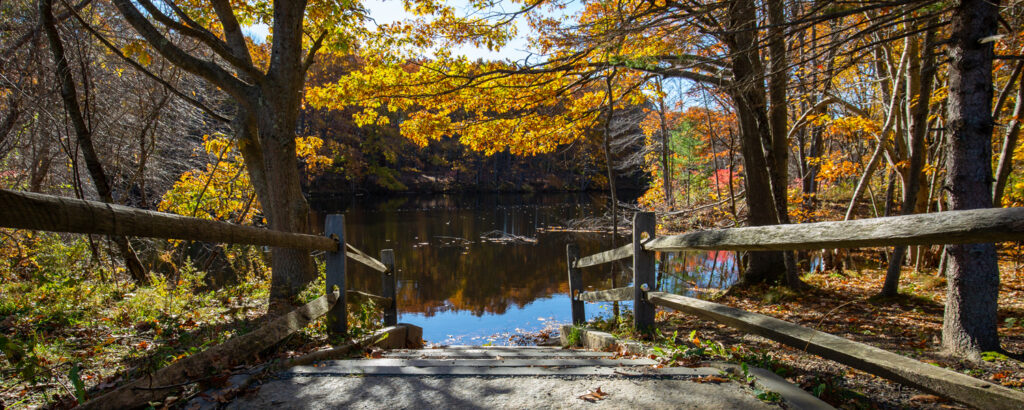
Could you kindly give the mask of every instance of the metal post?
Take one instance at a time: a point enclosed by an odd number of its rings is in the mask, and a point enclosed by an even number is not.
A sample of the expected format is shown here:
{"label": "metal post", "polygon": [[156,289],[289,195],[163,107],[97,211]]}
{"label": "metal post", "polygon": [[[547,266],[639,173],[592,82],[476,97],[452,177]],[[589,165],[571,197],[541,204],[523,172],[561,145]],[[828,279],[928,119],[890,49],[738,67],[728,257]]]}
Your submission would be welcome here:
{"label": "metal post", "polygon": [[394,251],[391,249],[383,249],[380,254],[380,261],[387,267],[386,271],[381,273],[382,283],[382,296],[392,299],[390,306],[384,306],[384,326],[395,326],[397,323],[397,302],[396,287],[397,275],[395,269],[395,262]]}
{"label": "metal post", "polygon": [[583,287],[580,269],[575,266],[579,256],[579,251],[578,247],[575,243],[567,243],[567,261],[568,271],[569,293],[571,302],[572,322],[577,325],[586,323],[584,301],[578,300],[579,294],[583,291]]}
{"label": "metal post", "polygon": [[634,325],[636,330],[644,332],[654,328],[655,307],[646,299],[646,293],[655,289],[655,276],[654,271],[655,252],[644,250],[642,242],[644,241],[643,233],[648,233],[648,239],[654,238],[655,230],[655,215],[651,212],[639,212],[634,215],[633,228],[633,245]]}
{"label": "metal post", "polygon": [[336,303],[327,314],[327,324],[329,334],[341,336],[347,336],[346,280],[346,251],[344,229],[344,214],[331,214],[326,216],[325,223],[325,235],[338,241],[338,251],[327,251],[326,262],[326,293],[332,293],[336,287],[340,294]]}

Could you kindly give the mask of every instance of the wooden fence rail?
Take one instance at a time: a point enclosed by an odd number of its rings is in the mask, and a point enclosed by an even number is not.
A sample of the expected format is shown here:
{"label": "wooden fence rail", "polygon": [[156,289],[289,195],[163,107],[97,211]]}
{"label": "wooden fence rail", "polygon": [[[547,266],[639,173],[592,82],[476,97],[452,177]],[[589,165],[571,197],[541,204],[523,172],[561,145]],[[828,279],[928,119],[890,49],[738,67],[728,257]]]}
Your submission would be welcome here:
{"label": "wooden fence rail", "polygon": [[[642,242],[643,249],[651,251],[717,250],[721,251],[826,249],[883,246],[927,245],[1016,241],[1024,239],[1024,208],[993,208],[961,211],[955,211],[843,221],[749,227],[702,231],[654,238]],[[590,267],[631,257],[635,249],[632,243],[577,259],[573,266],[579,268]]]}
{"label": "wooden fence rail", "polygon": [[606,302],[629,301],[634,300],[634,287],[630,286],[605,290],[595,291],[589,291],[580,293],[577,297],[577,301],[590,302]]}
{"label": "wooden fence rail", "polygon": [[928,391],[983,409],[1024,409],[1024,393],[1017,391],[947,369],[920,362],[902,355],[764,315],[753,313],[711,302],[663,292],[648,292],[647,297],[654,304],[715,321],[746,332],[759,335],[769,339],[849,366],[869,373]]}
{"label": "wooden fence rail", "polygon": [[619,260],[631,257],[633,256],[633,244],[627,244],[620,247],[610,250],[578,259],[574,264],[574,267],[579,268],[594,266]]}
{"label": "wooden fence rail", "polygon": [[0,189],[0,227],[59,232],[189,240],[269,246],[309,250],[338,251],[338,242],[328,237],[277,231],[145,210],[100,202],[74,199],[41,194]]}
{"label": "wooden fence rail", "polygon": [[[765,226],[703,231],[663,237],[653,237],[654,215],[649,213],[637,213],[634,217],[632,244],[580,258],[574,243],[568,246],[569,287],[574,324],[585,323],[584,302],[634,300],[634,327],[647,330],[654,326],[654,305],[672,308],[708,319],[819,355],[867,372],[982,408],[1024,408],[1024,393],[1019,392],[948,370],[934,367],[900,355],[780,320],[701,300],[654,291],[654,251],[712,250],[738,251],[777,250],[800,250],[861,247],[980,243],[1024,240],[1024,207],[956,211],[847,221]],[[599,291],[584,291],[579,269],[633,257],[633,286]]]}
{"label": "wooden fence rail", "polygon": [[891,246],[960,244],[965,243],[988,243],[1024,240],[1024,208],[991,208],[985,209],[955,211],[832,222],[763,226],[703,231],[656,238],[644,244],[644,249],[656,251],[710,250],[799,250]]}
{"label": "wooden fence rail", "polygon": [[[343,215],[327,215],[324,236],[284,232],[133,208],[114,204],[26,192],[0,189],[0,227],[58,232],[186,240],[268,246],[327,252],[327,287],[324,294],[331,294],[337,289],[345,289],[345,258],[350,258],[380,272],[384,281],[384,296],[371,295],[385,306],[385,325],[392,326],[398,321],[395,294],[394,256],[392,250],[382,251],[382,259],[386,258],[385,251],[390,255],[390,265],[373,258],[345,241]],[[327,315],[332,332],[347,334],[346,292],[339,292],[339,303],[334,303]]]}

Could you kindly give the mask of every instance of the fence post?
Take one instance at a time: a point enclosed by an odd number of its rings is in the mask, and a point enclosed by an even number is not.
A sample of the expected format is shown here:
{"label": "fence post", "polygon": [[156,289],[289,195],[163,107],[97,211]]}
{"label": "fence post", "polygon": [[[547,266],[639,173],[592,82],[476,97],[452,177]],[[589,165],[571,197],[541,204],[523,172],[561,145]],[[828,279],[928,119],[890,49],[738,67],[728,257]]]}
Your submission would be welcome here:
{"label": "fence post", "polygon": [[327,324],[329,334],[341,336],[347,336],[346,260],[346,250],[344,230],[344,214],[328,214],[325,219],[325,235],[338,240],[338,251],[327,252],[326,261],[326,292],[330,293],[337,287],[340,294],[336,303],[327,314]]}
{"label": "fence post", "polygon": [[643,332],[652,329],[654,325],[655,307],[646,298],[647,290],[654,291],[655,287],[654,261],[656,252],[644,250],[642,243],[644,239],[642,233],[648,233],[648,239],[654,238],[655,232],[655,215],[651,212],[639,212],[634,215],[633,226],[633,269],[634,275],[633,279],[634,287],[634,325],[637,330]]}
{"label": "fence post", "polygon": [[582,279],[580,269],[575,266],[579,256],[579,251],[578,247],[574,242],[567,244],[567,260],[568,272],[569,294],[571,303],[572,323],[578,325],[586,322],[584,306],[584,302],[577,299],[579,295],[583,290]]}
{"label": "fence post", "polygon": [[381,273],[382,283],[382,296],[392,299],[391,306],[384,306],[384,326],[395,326],[397,323],[397,302],[396,287],[397,275],[395,269],[395,262],[394,251],[391,249],[385,249],[380,252],[381,262],[387,267],[386,271]]}

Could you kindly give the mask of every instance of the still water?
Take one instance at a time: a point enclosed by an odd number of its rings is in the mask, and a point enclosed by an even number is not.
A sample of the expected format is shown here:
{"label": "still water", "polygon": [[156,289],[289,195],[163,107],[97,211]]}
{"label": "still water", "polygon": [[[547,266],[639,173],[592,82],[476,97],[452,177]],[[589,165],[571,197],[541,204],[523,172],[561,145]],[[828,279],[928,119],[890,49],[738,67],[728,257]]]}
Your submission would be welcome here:
{"label": "still water", "polygon": [[[551,329],[571,321],[566,262],[566,245],[571,242],[578,243],[582,256],[610,249],[610,235],[559,230],[572,220],[604,214],[606,197],[596,194],[576,193],[572,194],[442,195],[380,198],[358,197],[343,200],[335,198],[315,198],[310,202],[318,214],[345,213],[346,241],[375,257],[385,248],[395,249],[399,321],[422,326],[427,342],[439,344],[516,344],[525,342],[521,335]],[[690,295],[731,285],[738,276],[732,252],[658,254],[659,288],[666,291]],[[623,263],[582,269],[583,283],[593,290],[610,288],[613,268],[618,286],[626,286],[632,278]],[[348,288],[379,294],[380,274],[350,260],[348,267]],[[586,308],[588,318],[611,315],[610,304],[588,304]],[[519,240],[491,241],[485,238],[498,238]],[[621,236],[616,244],[623,244],[628,240]]]}

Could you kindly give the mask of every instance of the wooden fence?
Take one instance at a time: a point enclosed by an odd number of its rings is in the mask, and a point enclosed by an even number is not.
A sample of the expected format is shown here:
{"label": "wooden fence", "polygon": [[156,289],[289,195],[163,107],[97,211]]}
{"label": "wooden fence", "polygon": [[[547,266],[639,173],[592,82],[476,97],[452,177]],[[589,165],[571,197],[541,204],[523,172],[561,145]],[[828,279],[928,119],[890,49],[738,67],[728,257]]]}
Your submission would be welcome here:
{"label": "wooden fence", "polygon": [[[929,391],[981,408],[1024,408],[1023,393],[866,345],[781,320],[706,301],[655,291],[655,251],[718,250],[726,251],[820,249],[877,246],[977,243],[1024,240],[1024,207],[946,212],[851,221],[739,228],[656,237],[654,213],[636,213],[631,244],[581,258],[576,244],[567,245],[569,287],[573,323],[585,323],[584,302],[611,301],[634,301],[634,325],[639,329],[652,328],[657,305],[689,313],[786,344],[882,377]],[[0,189],[0,227],[60,232],[144,237],[258,245],[326,251],[326,295],[312,304],[328,310],[329,330],[337,334],[347,334],[346,295],[371,299],[384,307],[386,327],[397,323],[396,282],[393,250],[384,249],[379,261],[345,242],[343,215],[329,214],[325,221],[325,236],[280,232],[96,202]],[[585,268],[632,257],[633,286],[585,293],[580,270]],[[349,257],[381,273],[383,281],[382,296],[346,289],[346,262]]]}
{"label": "wooden fence", "polygon": [[[371,257],[346,242],[344,235],[344,216],[337,214],[327,215],[325,225],[325,236],[321,236],[277,231],[145,210],[112,204],[33,193],[0,189],[0,227],[58,232],[172,239],[282,247],[314,251],[326,251],[326,285],[325,294],[330,295],[337,287],[339,296],[327,314],[330,330],[335,334],[347,335],[347,295],[367,297],[384,308],[384,326],[394,326],[397,322],[396,276],[394,266],[394,252],[390,249],[381,250],[381,261]],[[383,285],[382,295],[373,295],[346,289],[346,261],[348,257],[381,273]]]}
{"label": "wooden fence", "polygon": [[[586,323],[584,302],[634,301],[634,324],[637,329],[654,328],[654,309],[658,306],[679,310],[815,354],[869,373],[928,391],[981,408],[1024,408],[1024,393],[1009,389],[950,370],[929,365],[904,356],[774,318],[698,299],[656,291],[654,262],[655,252],[694,250],[740,251],[749,250],[804,250],[861,247],[977,243],[1024,240],[1024,208],[1003,208],[945,212],[848,221],[766,226],[703,231],[662,237],[654,237],[654,213],[642,212],[634,215],[632,242],[624,246],[581,258],[575,244],[567,245],[567,263],[573,324]],[[633,286],[599,291],[585,292],[580,269],[624,259],[632,257]]]}

